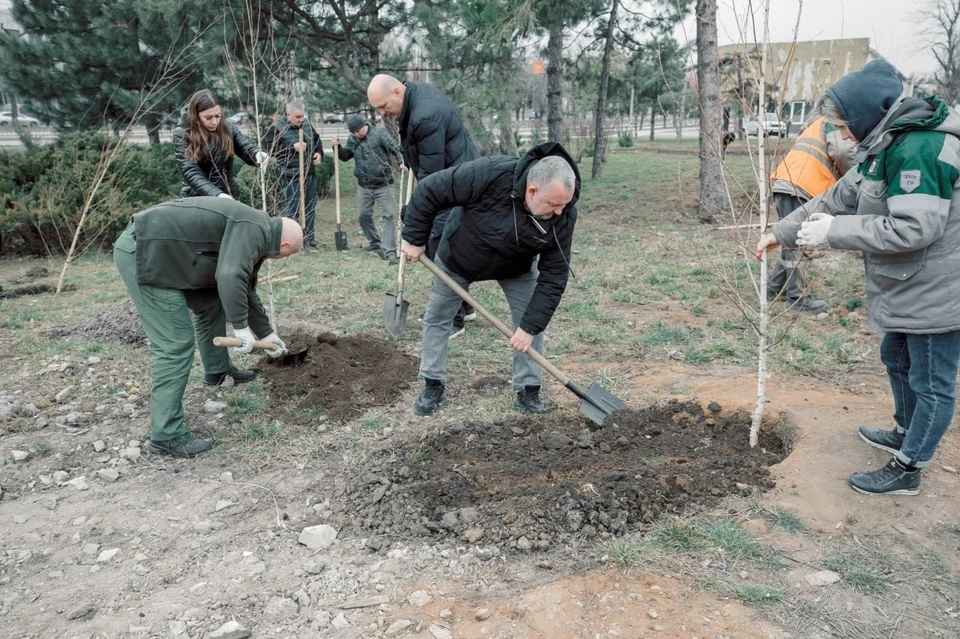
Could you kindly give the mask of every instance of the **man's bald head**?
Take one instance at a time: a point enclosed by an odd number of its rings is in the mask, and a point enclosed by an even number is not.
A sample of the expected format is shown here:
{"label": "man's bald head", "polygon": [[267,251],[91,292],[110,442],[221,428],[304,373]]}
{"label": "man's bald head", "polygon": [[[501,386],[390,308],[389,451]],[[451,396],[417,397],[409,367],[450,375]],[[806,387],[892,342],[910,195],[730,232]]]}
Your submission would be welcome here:
{"label": "man's bald head", "polygon": [[383,117],[398,118],[402,109],[404,95],[406,87],[399,79],[387,74],[378,74],[369,82],[367,93],[369,102]]}
{"label": "man's bald head", "polygon": [[280,251],[276,258],[284,258],[300,251],[303,243],[303,231],[297,222],[289,218],[282,218],[282,225],[280,247]]}

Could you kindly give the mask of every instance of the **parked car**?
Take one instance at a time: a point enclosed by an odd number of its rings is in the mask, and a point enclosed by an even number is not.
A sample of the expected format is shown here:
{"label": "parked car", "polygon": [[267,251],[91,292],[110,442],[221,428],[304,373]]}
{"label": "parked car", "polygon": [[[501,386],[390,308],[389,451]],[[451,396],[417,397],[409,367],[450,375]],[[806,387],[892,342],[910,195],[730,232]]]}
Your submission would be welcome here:
{"label": "parked car", "polygon": [[345,120],[339,115],[335,114],[325,114],[323,117],[323,122],[327,124],[332,124],[341,123]]}
{"label": "parked car", "polygon": [[[32,127],[39,126],[40,122],[37,119],[19,112],[17,120],[20,126],[27,126]],[[0,126],[9,126],[13,124],[13,116],[12,112],[2,112],[0,115]]]}
{"label": "parked car", "polygon": [[749,116],[745,118],[743,127],[746,135],[751,136],[757,136],[762,129],[764,136],[774,135],[780,137],[786,136],[788,132],[788,123],[782,119],[775,113],[768,112],[763,115],[762,123],[759,118],[755,116]]}

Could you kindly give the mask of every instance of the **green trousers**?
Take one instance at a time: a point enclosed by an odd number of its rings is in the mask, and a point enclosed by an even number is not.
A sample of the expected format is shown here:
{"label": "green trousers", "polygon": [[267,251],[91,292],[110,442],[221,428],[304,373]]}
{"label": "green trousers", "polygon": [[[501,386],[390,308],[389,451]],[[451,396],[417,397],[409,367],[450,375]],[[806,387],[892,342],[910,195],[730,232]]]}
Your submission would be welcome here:
{"label": "green trousers", "polygon": [[[138,284],[136,269],[136,247],[131,225],[118,239],[114,246],[114,260],[122,279],[137,309],[150,344],[152,390],[150,397],[150,436],[153,441],[166,441],[174,439],[186,433],[182,400],[194,359],[194,344],[198,345],[205,373],[223,373],[231,369],[232,365],[227,349],[212,345],[213,337],[226,334],[226,317],[216,290],[187,291],[159,288]],[[195,315],[193,322],[189,311]]]}

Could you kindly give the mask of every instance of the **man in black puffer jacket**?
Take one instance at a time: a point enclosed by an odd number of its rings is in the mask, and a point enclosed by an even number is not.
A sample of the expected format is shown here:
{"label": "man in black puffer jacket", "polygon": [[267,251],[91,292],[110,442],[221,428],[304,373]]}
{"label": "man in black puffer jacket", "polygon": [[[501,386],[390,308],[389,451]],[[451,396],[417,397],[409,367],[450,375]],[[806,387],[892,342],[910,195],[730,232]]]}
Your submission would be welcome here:
{"label": "man in black puffer jacket", "polygon": [[[318,244],[315,238],[315,215],[318,191],[314,168],[321,163],[324,153],[320,137],[306,118],[303,104],[293,99],[287,103],[285,115],[267,130],[263,142],[265,148],[276,160],[276,169],[283,189],[285,200],[284,216],[299,222],[300,196],[300,158],[302,153],[304,174],[304,227],[305,245],[316,248]],[[299,136],[303,131],[303,148],[300,147]]]}
{"label": "man in black puffer jacket", "polygon": [[[531,347],[543,354],[543,333],[556,310],[568,280],[572,237],[577,217],[576,202],[581,181],[574,161],[560,144],[550,143],[535,147],[521,157],[497,156],[478,159],[426,177],[417,187],[407,208],[401,252],[414,262],[423,254],[434,218],[443,210],[462,206],[462,214],[449,219],[434,262],[465,289],[474,281],[497,280],[509,302],[515,332],[509,343],[515,350],[513,360],[513,388],[516,395],[516,407],[526,412],[545,413],[549,410],[539,398],[542,369],[525,353]],[[423,351],[419,376],[426,386],[413,408],[418,415],[429,415],[445,398],[447,337],[461,298],[438,279],[434,277],[424,318]]]}
{"label": "man in black puffer jacket", "polygon": [[[380,74],[371,79],[368,89],[368,100],[383,116],[397,121],[405,165],[414,171],[418,182],[439,171],[479,158],[480,154],[469,139],[462,121],[454,105],[439,89],[427,83],[410,81],[402,82],[390,75]],[[427,258],[435,257],[448,217],[458,215],[458,211],[442,211],[435,217],[426,249]],[[464,317],[475,318],[474,311],[464,304],[454,321],[451,337],[462,334],[464,325]]]}

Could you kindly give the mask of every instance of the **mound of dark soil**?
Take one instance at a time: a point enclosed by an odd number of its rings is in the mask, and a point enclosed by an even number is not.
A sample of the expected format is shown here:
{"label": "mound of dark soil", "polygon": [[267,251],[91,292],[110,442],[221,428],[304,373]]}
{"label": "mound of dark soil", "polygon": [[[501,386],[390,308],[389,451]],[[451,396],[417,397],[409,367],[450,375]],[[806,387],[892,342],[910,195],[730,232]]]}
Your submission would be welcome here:
{"label": "mound of dark soil", "polygon": [[405,388],[417,381],[418,361],[384,340],[364,335],[345,337],[323,332],[315,338],[297,334],[284,338],[290,352],[309,345],[309,352],[302,363],[295,366],[286,366],[279,362],[268,361],[258,367],[274,395],[288,408],[292,405],[303,412],[303,420],[312,420],[320,413],[334,420],[350,419],[373,407],[393,404]]}
{"label": "mound of dark soil", "polygon": [[93,318],[73,327],[55,329],[50,332],[56,336],[71,336],[80,337],[92,340],[138,345],[144,345],[148,342],[140,319],[132,299],[127,299],[114,307]]}
{"label": "mound of dark soil", "polygon": [[343,519],[351,523],[358,535],[463,537],[527,549],[545,548],[568,536],[620,535],[652,523],[661,515],[712,506],[728,495],[755,488],[768,489],[774,486],[767,469],[790,453],[782,433],[762,432],[758,448],[748,447],[749,415],[726,418],[705,414],[698,404],[673,402],[639,411],[624,411],[607,418],[605,427],[596,430],[585,422],[560,413],[541,419],[523,418],[496,423],[456,425],[390,455],[371,460],[343,477],[337,491]]}

